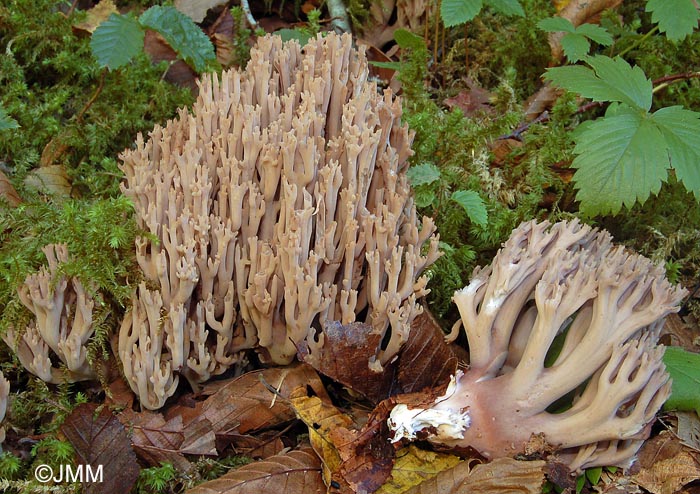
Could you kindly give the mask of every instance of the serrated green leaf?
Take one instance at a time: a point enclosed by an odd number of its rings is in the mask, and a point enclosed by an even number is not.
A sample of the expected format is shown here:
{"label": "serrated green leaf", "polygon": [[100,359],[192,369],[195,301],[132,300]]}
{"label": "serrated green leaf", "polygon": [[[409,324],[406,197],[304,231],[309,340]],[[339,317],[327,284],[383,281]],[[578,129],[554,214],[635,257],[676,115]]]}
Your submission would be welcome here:
{"label": "serrated green leaf", "polygon": [[436,200],[436,196],[433,190],[428,187],[419,187],[414,190],[414,198],[416,206],[420,208],[425,208],[434,204]]}
{"label": "serrated green leaf", "polygon": [[93,32],[90,43],[92,53],[101,67],[106,67],[110,70],[114,70],[127,64],[143,50],[144,32],[136,19],[129,15],[111,14],[108,19],[101,23]]}
{"label": "serrated green leaf", "polygon": [[516,16],[524,17],[525,14],[523,9],[518,0],[486,0],[486,4],[493,8],[495,10],[505,15]]}
{"label": "serrated green leaf", "polygon": [[665,405],[665,409],[670,409],[684,411],[695,411],[700,415],[700,354],[688,352],[678,347],[670,346],[666,348],[663,360],[672,379],[672,393]]}
{"label": "serrated green leaf", "polygon": [[700,113],[685,109],[679,106],[661,108],[653,114],[653,119],[663,135],[666,141],[671,164],[675,171],[677,178],[682,182],[686,189],[693,192],[696,198],[700,201]]}
{"label": "serrated green leaf", "polygon": [[652,22],[657,23],[660,31],[666,33],[667,38],[674,41],[678,41],[691,34],[697,26],[700,15],[695,5],[693,0],[648,0],[646,7],[646,11],[652,13]]}
{"label": "serrated green leaf", "polygon": [[609,102],[616,101],[648,111],[651,106],[652,94],[652,83],[638,66],[632,67],[624,60],[618,57],[614,59],[600,55],[592,57],[587,57],[586,62],[593,68],[591,69],[581,66],[569,66],[552,68],[548,69],[544,77],[556,85],[579,94],[594,101]]}
{"label": "serrated green leaf", "polygon": [[177,52],[180,57],[198,73],[205,71],[208,65],[216,60],[214,48],[210,40],[196,24],[186,15],[171,6],[153,6],[144,12],[139,19],[141,25],[154,30],[161,34],[169,45]]}
{"label": "serrated green leaf", "polygon": [[560,32],[575,33],[575,26],[567,19],[561,17],[555,16],[556,17],[551,17],[540,20],[537,24],[537,27],[543,31],[552,33],[555,32]]}
{"label": "serrated green leaf", "polygon": [[666,143],[660,131],[648,114],[623,106],[615,115],[602,118],[595,121],[582,132],[578,134],[574,151],[577,155],[571,166],[577,169],[573,178],[578,189],[577,198],[581,203],[581,211],[588,215],[613,213],[617,215],[623,204],[629,208],[637,201],[643,203],[651,193],[658,193],[662,182],[667,177],[668,157],[666,153]]}
{"label": "serrated green leaf", "polygon": [[586,37],[577,33],[568,33],[562,37],[561,44],[563,51],[569,61],[573,63],[579,61],[587,55],[590,48],[590,43]]}
{"label": "serrated green leaf", "polygon": [[4,108],[0,104],[0,130],[6,130],[19,128],[18,122],[7,114]]}
{"label": "serrated green leaf", "polygon": [[442,20],[445,27],[451,27],[465,23],[473,19],[481,10],[483,6],[483,0],[442,0],[440,11]]}
{"label": "serrated green leaf", "polygon": [[488,223],[488,212],[485,203],[477,192],[469,190],[459,190],[452,193],[450,199],[462,206],[465,210],[471,222],[483,227]]}
{"label": "serrated green leaf", "polygon": [[394,39],[400,48],[407,49],[418,50],[422,49],[426,47],[425,41],[422,36],[417,35],[405,29],[397,29],[394,33]]}
{"label": "serrated green leaf", "polygon": [[611,34],[604,28],[598,25],[584,23],[576,28],[576,33],[581,34],[585,36],[591,40],[601,45],[605,46],[609,46],[613,41]]}
{"label": "serrated green leaf", "polygon": [[413,165],[408,169],[407,173],[411,186],[415,187],[432,183],[440,179],[441,175],[438,167],[431,163],[422,163],[424,164]]}

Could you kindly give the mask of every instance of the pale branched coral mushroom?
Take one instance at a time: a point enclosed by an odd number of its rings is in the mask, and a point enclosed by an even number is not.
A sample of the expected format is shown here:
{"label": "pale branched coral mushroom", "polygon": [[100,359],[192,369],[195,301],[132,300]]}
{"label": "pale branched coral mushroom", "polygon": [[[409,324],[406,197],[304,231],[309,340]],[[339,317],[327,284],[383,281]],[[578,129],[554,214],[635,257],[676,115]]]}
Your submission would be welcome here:
{"label": "pale branched coral mushroom", "polygon": [[[445,393],[430,408],[411,408],[403,404],[393,408],[389,422],[395,439],[427,436],[430,441],[456,447],[470,446],[487,457],[511,456],[523,452],[531,438],[543,439],[558,451],[558,456],[574,470],[603,465],[627,466],[647,435],[656,413],[671,392],[669,378],[662,361],[663,347],[656,344],[665,316],[676,311],[685,291],[668,283],[664,269],[643,257],[613,246],[609,235],[574,221],[554,224],[529,222],[516,229],[487,269],[477,269],[470,284],[454,296],[469,343],[470,365],[465,373],[458,372]],[[569,408],[557,400],[568,397]],[[564,339],[560,348],[553,342]]]}
{"label": "pale branched coral mushroom", "polygon": [[[5,378],[2,372],[0,372],[0,424],[3,421],[6,413],[8,402],[9,397],[10,385],[9,381]],[[4,442],[6,434],[3,426],[0,426],[0,454],[2,451],[2,443]]]}
{"label": "pale branched coral mushroom", "polygon": [[295,357],[297,344],[328,321],[365,321],[386,338],[370,364],[377,369],[395,356],[408,335],[410,324],[421,309],[416,299],[427,293],[427,278],[420,273],[439,256],[433,223],[428,217],[418,221],[406,173],[412,135],[401,123],[401,103],[388,91],[381,95],[369,80],[365,51],[353,49],[350,36],[330,35],[311,40],[304,48],[271,35],[260,39],[245,70],[203,76],[192,112],[182,110],[178,118],[152,131],[147,142],[139,136],[135,148],[122,154],[126,182],[122,190],[135,204],[139,224],[154,236],[137,239],[138,261],[151,285],[139,287],[120,333],[119,354],[131,385],[148,408],[159,408],[178,384],[175,372],[199,383],[237,363],[245,349],[255,348],[264,362],[287,364]]}
{"label": "pale branched coral mushroom", "polygon": [[[55,384],[95,379],[97,375],[87,360],[87,343],[94,330],[92,317],[94,302],[90,294],[76,277],[69,278],[59,273],[59,265],[68,261],[69,256],[66,244],[49,244],[42,249],[48,261],[48,268],[42,267],[39,272],[28,276],[18,291],[22,303],[31,311],[35,318],[21,334],[12,327],[3,336],[4,341],[16,352],[18,359],[27,370],[47,382]],[[51,351],[63,365],[54,368],[51,359]]]}

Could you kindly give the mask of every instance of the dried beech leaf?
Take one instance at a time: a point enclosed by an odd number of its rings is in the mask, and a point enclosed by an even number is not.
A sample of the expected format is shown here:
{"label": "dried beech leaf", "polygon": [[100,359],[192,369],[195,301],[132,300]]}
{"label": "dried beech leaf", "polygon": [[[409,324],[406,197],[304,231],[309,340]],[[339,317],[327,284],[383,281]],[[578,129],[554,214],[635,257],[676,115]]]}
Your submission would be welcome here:
{"label": "dried beech leaf", "polygon": [[653,494],[672,494],[678,492],[684,486],[700,478],[700,453],[692,450],[684,445],[668,431],[663,431],[662,433],[646,442],[640,451],[638,456],[641,470],[631,478],[636,483]]}
{"label": "dried beech leaf", "polygon": [[77,23],[73,25],[73,29],[76,33],[81,32],[92,34],[101,23],[109,18],[111,14],[119,14],[113,0],[102,0],[95,6],[87,11],[83,22]]}
{"label": "dried beech leaf", "polygon": [[683,444],[696,451],[700,452],[700,419],[696,413],[692,412],[675,412],[678,421],[677,434]]}
{"label": "dried beech leaf", "polygon": [[253,435],[246,435],[234,433],[227,433],[217,434],[217,450],[223,452],[227,447],[232,446],[233,451],[237,454],[247,456],[256,459],[265,459],[280,453],[286,448],[281,438],[281,433],[277,431],[266,431]]}
{"label": "dried beech leaf", "polygon": [[72,187],[65,169],[62,165],[50,165],[37,168],[30,172],[25,179],[25,184],[36,189],[41,192],[59,196],[69,197],[71,193]]}
{"label": "dried beech leaf", "polygon": [[466,461],[462,461],[453,468],[440,472],[434,477],[407,491],[406,494],[460,494],[464,493],[475,494],[540,494],[545,480],[543,470],[546,462],[540,461],[521,461],[508,458],[500,458],[489,463],[474,465]]}
{"label": "dried beech leaf", "polygon": [[324,340],[323,347],[316,349],[311,349],[306,341],[302,341],[299,345],[299,358],[335,381],[375,402],[388,397],[393,378],[392,364],[386,364],[383,372],[377,373],[369,368],[369,360],[376,355],[381,343],[382,335],[372,331],[372,327],[366,323],[355,322],[344,325],[337,321],[332,321],[325,324],[323,330]]}
{"label": "dried beech leaf", "polygon": [[175,417],[168,421],[159,413],[148,411],[137,413],[127,408],[119,415],[119,419],[131,432],[131,439],[134,449],[139,457],[151,466],[156,466],[163,462],[171,463],[180,471],[187,471],[191,466],[180,450],[185,438],[183,431],[182,417]]}
{"label": "dried beech leaf", "polygon": [[66,419],[61,427],[61,431],[73,446],[80,465],[90,465],[94,472],[100,465],[102,469],[102,482],[86,482],[83,487],[85,493],[121,492],[128,493],[138,477],[140,469],[134,452],[124,427],[107,407],[103,407],[99,414],[95,416],[98,405],[88,403],[77,406]]}
{"label": "dried beech leaf", "polygon": [[348,429],[354,426],[353,420],[329,403],[324,401],[317,397],[302,396],[289,400],[297,415],[308,427],[311,445],[321,459],[323,467],[323,478],[326,485],[330,486],[334,476],[339,471],[342,461],[339,453],[330,436],[330,432],[339,428]]}
{"label": "dried beech leaf", "polygon": [[461,461],[459,457],[452,455],[422,450],[413,445],[412,445],[397,452],[394,466],[391,473],[391,478],[378,490],[376,494],[400,494],[445,470],[455,467]]}
{"label": "dried beech leaf", "polygon": [[19,195],[6,175],[0,170],[0,198],[4,199],[10,206],[15,207],[19,205],[22,201]]}
{"label": "dried beech leaf", "polygon": [[268,493],[291,494],[303,494],[326,493],[326,488],[321,477],[321,461],[311,447],[305,447],[301,449],[277,455],[267,459],[246,465],[228,473],[216,480],[207,482],[187,491],[186,494],[253,494]]}
{"label": "dried beech leaf", "polygon": [[409,393],[448,384],[450,377],[456,373],[459,360],[455,354],[452,347],[446,343],[444,333],[438,323],[426,308],[412,323],[410,336],[401,351],[398,363],[398,380],[402,392]]}
{"label": "dried beech leaf", "polygon": [[255,430],[272,427],[296,418],[294,411],[285,400],[275,399],[275,395],[267,388],[266,384],[278,390],[282,396],[288,397],[294,389],[300,386],[310,386],[318,396],[327,397],[324,387],[317,373],[308,365],[298,365],[281,368],[273,368],[250,372],[232,380],[218,390],[203,402],[199,419],[206,419],[210,422],[215,433],[221,433],[233,431],[242,434]]}

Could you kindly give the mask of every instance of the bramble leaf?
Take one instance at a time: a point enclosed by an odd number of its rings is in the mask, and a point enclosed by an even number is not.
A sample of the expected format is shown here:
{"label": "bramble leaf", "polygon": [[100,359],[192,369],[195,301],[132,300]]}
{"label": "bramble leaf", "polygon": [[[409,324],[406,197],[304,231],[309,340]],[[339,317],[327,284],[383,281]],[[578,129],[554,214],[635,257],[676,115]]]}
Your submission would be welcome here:
{"label": "bramble leaf", "polygon": [[155,30],[163,36],[167,42],[179,55],[187,63],[198,73],[205,71],[208,65],[216,60],[214,48],[211,42],[204,32],[187,16],[172,6],[153,6],[144,12],[139,19],[142,26]]}
{"label": "bramble leaf", "polygon": [[136,19],[129,15],[111,14],[108,19],[100,24],[95,30],[91,37],[90,44],[93,55],[101,67],[106,67],[110,70],[114,70],[127,64],[143,50],[144,32]]}
{"label": "bramble leaf", "polygon": [[609,46],[613,41],[611,34],[604,28],[598,25],[588,23],[584,23],[576,28],[576,33],[580,34],[597,43],[604,46]]}
{"label": "bramble leaf", "polygon": [[430,184],[440,179],[440,170],[433,163],[421,163],[423,164],[413,165],[408,169],[407,174],[412,187],[416,187],[420,185]]}
{"label": "bramble leaf", "polygon": [[577,33],[569,33],[561,38],[561,45],[565,55],[570,62],[576,62],[582,59],[587,55],[590,48],[590,43],[586,37]]}
{"label": "bramble leaf", "polygon": [[679,106],[661,108],[653,114],[653,119],[666,140],[671,164],[675,171],[677,178],[682,182],[686,189],[693,192],[696,198],[700,201],[700,142],[698,138],[700,134],[700,113],[685,109]]}
{"label": "bramble leaf", "polygon": [[652,22],[657,23],[660,31],[666,33],[667,38],[673,41],[677,41],[681,40],[692,33],[697,26],[700,14],[693,0],[648,0],[646,7],[646,11],[652,13]]}
{"label": "bramble leaf", "polygon": [[476,191],[466,190],[459,190],[452,193],[450,198],[464,208],[469,218],[473,223],[483,227],[487,225],[488,217],[488,212],[486,208],[485,203]]}
{"label": "bramble leaf", "polygon": [[442,21],[445,27],[451,27],[465,23],[473,19],[479,13],[483,6],[483,0],[443,0],[440,9]]}
{"label": "bramble leaf", "polygon": [[611,213],[617,214],[623,204],[629,208],[637,201],[644,202],[651,193],[657,193],[667,176],[668,158],[666,151],[666,143],[660,131],[649,114],[625,106],[621,105],[607,116],[591,123],[582,131],[577,134],[577,142],[574,151],[577,155],[571,166],[577,169],[574,178],[578,190],[577,198],[581,203],[581,211],[587,215]]}
{"label": "bramble leaf", "polygon": [[573,66],[557,67],[548,69],[544,77],[556,85],[595,101],[606,102],[619,102],[648,111],[651,106],[652,94],[652,83],[638,66],[632,67],[624,60],[620,58],[613,59],[602,55],[592,57],[587,57],[586,62],[593,68],[591,69],[581,66]]}
{"label": "bramble leaf", "polygon": [[505,15],[513,15],[517,16],[524,17],[525,14],[523,9],[518,0],[486,0],[486,4],[488,5],[498,12]]}
{"label": "bramble leaf", "polygon": [[679,347],[670,346],[665,349],[664,360],[667,369],[673,381],[672,386],[672,393],[665,404],[665,408],[670,409],[684,411],[690,411],[694,410],[700,415],[700,354],[693,353],[686,351]]}
{"label": "bramble leaf", "polygon": [[576,29],[574,25],[567,19],[557,16],[546,18],[541,20],[537,23],[537,27],[543,31],[552,33],[559,32],[574,33]]}

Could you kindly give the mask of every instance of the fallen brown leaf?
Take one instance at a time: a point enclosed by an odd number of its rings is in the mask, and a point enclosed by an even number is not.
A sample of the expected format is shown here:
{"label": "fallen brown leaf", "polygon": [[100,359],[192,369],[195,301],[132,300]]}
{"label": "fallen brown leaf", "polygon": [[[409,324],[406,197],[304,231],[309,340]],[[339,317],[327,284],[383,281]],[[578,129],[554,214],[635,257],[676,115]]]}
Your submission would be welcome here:
{"label": "fallen brown leaf", "polygon": [[167,81],[180,86],[189,88],[193,91],[196,91],[196,81],[197,75],[189,65],[183,61],[178,59],[177,54],[159,34],[154,31],[148,30],[145,35],[144,44],[144,50],[155,64],[165,60],[170,63],[169,67],[164,78]]}
{"label": "fallen brown leaf", "polygon": [[7,176],[0,170],[0,198],[4,199],[10,206],[15,207],[22,203],[22,201],[19,195]]}
{"label": "fallen brown leaf", "polygon": [[195,420],[208,419],[215,433],[223,433],[233,431],[243,434],[256,430],[273,427],[294,419],[295,413],[286,400],[277,398],[267,386],[275,388],[282,397],[289,397],[293,390],[301,386],[309,386],[318,397],[328,398],[325,389],[317,373],[310,366],[301,364],[291,366],[265,369],[247,373],[230,381],[225,386],[217,385],[217,391],[201,404],[201,411]]}
{"label": "fallen brown leaf", "polygon": [[700,419],[696,412],[675,412],[678,423],[677,428],[677,435],[680,441],[686,446],[700,453]]}
{"label": "fallen brown leaf", "polygon": [[185,439],[181,417],[176,417],[167,422],[160,413],[148,411],[137,413],[127,408],[118,417],[131,433],[131,440],[134,450],[141,459],[151,466],[156,466],[162,463],[171,463],[178,470],[184,472],[188,471],[191,465],[180,449]]}
{"label": "fallen brown leaf", "polygon": [[672,494],[677,492],[686,485],[693,481],[700,479],[700,454],[684,445],[670,431],[663,431],[662,433],[646,442],[638,454],[640,471],[631,478],[634,482],[653,494]]}
{"label": "fallen brown leaf", "polygon": [[521,461],[508,458],[500,458],[489,463],[473,466],[469,461],[462,461],[453,468],[440,472],[434,477],[407,491],[406,494],[460,494],[464,493],[475,494],[541,494],[544,480],[543,469],[545,461]]}
{"label": "fallen brown leaf", "polygon": [[244,494],[277,493],[281,494],[294,493],[304,494],[325,493],[326,489],[321,476],[321,461],[311,447],[307,446],[300,449],[280,454],[264,460],[248,464],[228,473],[216,480],[207,482],[188,490],[185,494]]}
{"label": "fallen brown leaf", "polygon": [[445,335],[437,321],[426,308],[423,313],[416,317],[411,326],[410,337],[402,349],[397,365],[398,369],[397,377],[401,392],[408,393],[419,391],[428,388],[434,388],[448,384],[451,376],[455,374],[459,361],[453,346],[446,344]]}
{"label": "fallen brown leaf", "polygon": [[369,360],[376,355],[381,343],[382,335],[373,331],[370,325],[363,323],[356,322],[344,325],[337,321],[332,321],[325,325],[323,331],[323,346],[319,348],[310,347],[306,341],[300,342],[298,352],[299,358],[335,381],[376,403],[389,396],[394,376],[393,364],[387,364],[381,374],[369,368]]}
{"label": "fallen brown leaf", "polygon": [[465,82],[469,89],[463,90],[455,96],[444,100],[445,105],[451,108],[459,108],[466,117],[472,116],[478,113],[492,113],[493,111],[490,101],[493,95],[487,90],[479,86],[476,82],[468,77]]}
{"label": "fallen brown leaf", "polygon": [[102,467],[102,482],[87,482],[83,484],[84,493],[125,493],[130,491],[138,476],[140,469],[123,425],[119,421],[106,406],[96,416],[97,404],[86,403],[76,407],[66,419],[61,427],[61,431],[73,446],[79,461],[80,465],[90,465],[93,472]]}
{"label": "fallen brown leaf", "polygon": [[65,169],[62,165],[49,165],[37,168],[31,171],[25,178],[25,184],[43,193],[48,193],[56,196],[71,197],[72,186]]}
{"label": "fallen brown leaf", "polygon": [[227,0],[175,0],[174,5],[176,9],[188,16],[195,22],[198,23],[203,21],[209,9],[211,9],[227,3]]}

